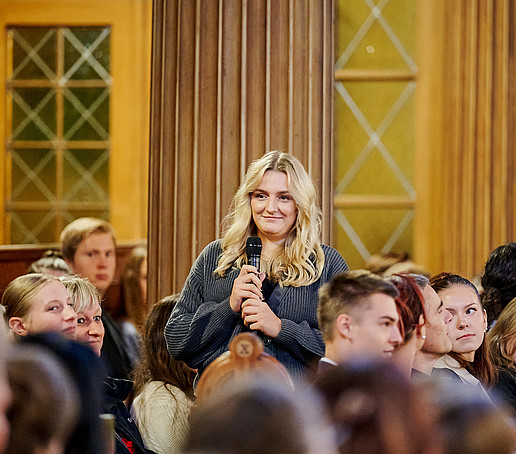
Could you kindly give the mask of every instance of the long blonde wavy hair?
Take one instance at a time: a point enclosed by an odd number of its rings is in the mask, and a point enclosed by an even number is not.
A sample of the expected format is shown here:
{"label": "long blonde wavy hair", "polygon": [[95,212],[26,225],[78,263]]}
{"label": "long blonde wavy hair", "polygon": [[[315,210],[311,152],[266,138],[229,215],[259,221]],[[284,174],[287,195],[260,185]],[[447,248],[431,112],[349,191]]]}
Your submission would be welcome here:
{"label": "long blonde wavy hair", "polygon": [[290,193],[295,201],[297,209],[296,221],[285,242],[283,251],[267,263],[262,260],[262,269],[270,279],[276,281],[281,285],[299,286],[310,285],[320,277],[324,264],[324,255],[320,243],[320,234],[321,214],[316,204],[316,192],[313,182],[299,161],[290,154],[278,151],[271,151],[251,163],[241,185],[234,195],[229,213],[224,221],[225,231],[222,241],[222,252],[215,273],[222,276],[233,266],[240,268],[246,263],[245,246],[247,237],[257,235],[257,228],[252,218],[251,203],[251,194],[259,185],[266,171],[271,170],[280,171],[286,174]]}

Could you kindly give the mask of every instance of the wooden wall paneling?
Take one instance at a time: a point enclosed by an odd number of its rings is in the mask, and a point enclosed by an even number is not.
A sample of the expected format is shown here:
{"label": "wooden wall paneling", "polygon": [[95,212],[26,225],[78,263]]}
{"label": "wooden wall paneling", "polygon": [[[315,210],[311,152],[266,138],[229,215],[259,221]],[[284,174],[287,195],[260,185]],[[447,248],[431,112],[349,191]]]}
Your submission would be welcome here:
{"label": "wooden wall paneling", "polygon": [[197,256],[198,250],[217,237],[216,221],[217,195],[217,94],[218,87],[217,80],[218,56],[218,0],[198,1],[198,32],[197,67],[196,76],[199,80],[197,88],[196,117],[195,124],[196,148],[195,152],[196,170],[194,188],[197,192],[197,204],[195,224],[195,234],[192,246],[192,259]]}
{"label": "wooden wall paneling", "polygon": [[289,67],[290,10],[288,1],[280,1],[268,0],[267,21],[267,79],[266,120],[266,150],[288,150],[289,144]]}
{"label": "wooden wall paneling", "polygon": [[[425,194],[423,186],[418,185],[418,212],[416,216],[416,260],[427,266],[433,272],[447,270],[463,274],[471,278],[480,273],[490,251],[500,244],[515,240],[514,209],[515,144],[514,139],[516,107],[514,82],[515,62],[514,58],[515,38],[514,4],[507,0],[496,2],[485,0],[446,2],[432,5],[422,0],[423,9],[442,8],[445,39],[426,46],[436,53],[434,62],[444,61],[444,68],[425,66],[424,60],[420,62],[419,100],[424,99],[434,119],[442,112],[442,124],[437,119],[437,126],[444,132],[433,141],[433,151],[420,141],[430,130],[419,120],[430,117],[422,115],[418,106],[417,137],[418,158],[430,166],[426,177],[445,176],[439,185],[430,186]],[[443,84],[435,95],[442,98],[442,106],[427,98],[433,85],[428,81],[436,81],[441,75]],[[427,211],[426,206],[421,204],[423,200],[436,208],[433,216],[420,214]],[[430,227],[423,227],[423,218],[430,222]],[[439,32],[430,32],[433,40]],[[430,232],[438,236],[424,236]],[[419,175],[426,173],[417,169]]]}
{"label": "wooden wall paneling", "polygon": [[243,142],[245,161],[248,163],[262,155],[266,149],[265,119],[266,101],[266,73],[267,69],[266,60],[267,29],[266,24],[267,5],[265,1],[257,2],[252,0],[243,3],[247,5],[246,9],[245,52],[245,60],[242,65],[243,77],[245,84],[245,109],[243,113],[245,129]]}
{"label": "wooden wall paneling", "polygon": [[441,270],[440,265],[443,259],[440,243],[446,219],[443,210],[445,186],[447,179],[446,172],[444,143],[449,140],[449,129],[445,129],[443,119],[444,105],[444,87],[447,82],[444,76],[444,68],[447,63],[444,50],[446,45],[452,46],[455,42],[447,27],[444,11],[447,0],[418,0],[416,11],[417,35],[417,64],[418,68],[416,98],[415,139],[415,154],[414,183],[417,197],[414,221],[414,260],[423,265],[432,273]]}
{"label": "wooden wall paneling", "polygon": [[307,2],[290,1],[290,75],[290,125],[289,152],[296,156],[306,165],[308,153],[308,137],[307,132],[308,128],[307,119],[308,97],[308,79],[309,75],[308,56],[309,51],[307,39],[308,35],[308,19]]}
{"label": "wooden wall paneling", "polygon": [[174,187],[176,167],[175,159],[176,153],[172,152],[174,146],[176,108],[175,107],[177,44],[174,39],[178,35],[170,32],[177,29],[178,13],[178,1],[153,0],[153,32],[152,45],[150,125],[149,190],[148,242],[148,298],[151,302],[156,301],[174,288],[171,284],[173,277],[173,259],[176,254],[174,236],[175,208]]}
{"label": "wooden wall paneling", "polygon": [[[299,158],[315,178],[320,192],[331,193],[331,180],[321,178],[331,174],[331,162],[322,161],[331,155],[331,140],[323,132],[331,134],[331,82],[333,63],[325,46],[332,43],[333,1],[313,2],[306,0],[205,0],[167,2],[163,0],[154,0],[153,83],[151,129],[151,206],[149,224],[150,269],[159,276],[149,278],[150,294],[156,298],[180,290],[193,261],[206,244],[221,235],[221,220],[226,215],[232,198],[250,162],[271,148],[287,149]],[[332,225],[326,212],[326,225]],[[330,147],[323,149],[323,141]]]}

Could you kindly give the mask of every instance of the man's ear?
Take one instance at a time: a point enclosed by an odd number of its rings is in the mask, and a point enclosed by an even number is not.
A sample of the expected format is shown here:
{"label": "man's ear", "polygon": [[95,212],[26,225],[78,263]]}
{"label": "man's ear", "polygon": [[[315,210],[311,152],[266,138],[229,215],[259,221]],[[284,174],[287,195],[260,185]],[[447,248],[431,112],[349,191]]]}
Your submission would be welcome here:
{"label": "man's ear", "polygon": [[336,322],[336,328],[338,332],[342,337],[346,338],[350,338],[350,334],[352,323],[352,319],[350,315],[348,314],[343,313],[338,316]]}
{"label": "man's ear", "polygon": [[24,321],[19,317],[11,317],[8,322],[9,326],[16,334],[21,336],[25,336],[29,334]]}

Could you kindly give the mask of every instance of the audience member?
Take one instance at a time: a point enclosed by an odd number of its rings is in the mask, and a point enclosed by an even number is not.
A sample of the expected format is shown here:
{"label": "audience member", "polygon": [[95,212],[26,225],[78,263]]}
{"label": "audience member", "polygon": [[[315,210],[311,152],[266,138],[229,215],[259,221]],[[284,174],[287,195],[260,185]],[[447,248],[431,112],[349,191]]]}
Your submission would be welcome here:
{"label": "audience member", "polygon": [[189,454],[200,453],[223,454],[283,454],[287,453],[306,454],[335,454],[333,430],[320,401],[311,389],[307,389],[300,393],[295,393],[290,389],[268,381],[256,381],[252,380],[227,387],[220,393],[216,393],[193,409],[191,417],[191,425],[185,453]]}
{"label": "audience member", "polygon": [[476,287],[468,280],[459,275],[448,273],[440,273],[430,280],[431,285],[443,302],[445,309],[452,315],[452,319],[448,326],[448,332],[452,345],[450,353],[440,358],[434,365],[434,369],[450,372],[452,377],[483,391],[484,396],[488,397],[483,387],[489,387],[495,381],[495,369],[492,364],[489,353],[487,344],[484,340],[487,327],[487,316],[485,311],[482,307]]}
{"label": "audience member", "polygon": [[3,453],[8,443],[10,432],[10,426],[7,415],[12,400],[11,391],[9,384],[7,372],[6,361],[11,347],[7,333],[7,328],[5,324],[0,323],[0,453]]}
{"label": "audience member", "polygon": [[373,273],[384,277],[402,273],[407,274],[411,273],[414,274],[421,274],[430,277],[423,267],[413,262],[408,253],[386,252],[388,253],[380,253],[372,255],[368,260],[364,266],[364,269]]}
{"label": "audience member", "polygon": [[[107,376],[104,380],[104,399],[103,412],[115,415],[115,445],[117,454],[124,454],[128,450],[133,454],[150,452],[145,449],[145,445],[136,425],[132,419],[128,410],[123,401],[127,399],[134,385],[129,380],[119,379]],[[78,341],[88,345],[96,355],[100,355],[104,336],[104,329],[102,325],[100,301],[98,291],[89,281],[76,276],[69,276],[61,278],[70,295],[78,314]]]}
{"label": "audience member", "polygon": [[394,364],[384,361],[358,360],[344,363],[325,372],[316,383],[316,388],[325,398],[336,429],[339,452],[347,454],[430,454],[439,453],[440,442],[438,438],[435,415],[431,402],[426,400],[425,395]]}
{"label": "audience member", "polygon": [[5,290],[2,299],[2,304],[5,309],[5,317],[9,326],[14,333],[21,336],[42,332],[55,331],[72,340],[76,340],[76,321],[77,317],[66,289],[58,278],[48,275],[34,273],[21,276],[11,281]]}
{"label": "audience member", "polygon": [[[324,345],[317,321],[318,290],[322,284],[348,267],[337,251],[320,243],[320,212],[316,205],[316,192],[313,182],[299,161],[290,154],[272,151],[252,163],[233,199],[232,210],[227,219],[228,227],[223,238],[208,245],[194,263],[177,304],[166,327],[167,348],[177,360],[183,360],[201,373],[208,364],[227,350],[230,340],[243,331],[250,330],[262,337],[266,352],[280,361],[287,369],[294,379],[311,379],[315,374],[317,360],[324,354]],[[256,235],[262,242],[260,269],[246,263],[246,238]]]}
{"label": "audience member", "polygon": [[494,322],[505,307],[512,299],[516,297],[516,243],[509,243],[497,247],[491,253],[487,259],[481,279],[481,284],[483,289],[481,295],[481,301],[483,306],[486,310],[490,321]]}
{"label": "audience member", "polygon": [[394,298],[398,297],[398,292],[394,286],[377,276],[366,271],[348,271],[336,276],[322,286],[319,295],[319,303],[317,312],[319,324],[326,347],[324,356],[319,363],[319,373],[353,357],[365,355],[377,357],[391,357],[396,347],[402,340],[398,325],[399,317]]}
{"label": "audience member", "polygon": [[69,274],[72,274],[72,270],[58,251],[53,250],[49,250],[45,252],[41,258],[31,264],[28,269],[28,273],[34,273],[49,274],[58,277]]}
{"label": "audience member", "polygon": [[424,303],[425,316],[426,338],[421,349],[416,352],[414,359],[414,368],[412,372],[412,377],[417,379],[422,378],[421,374],[429,376],[437,360],[451,351],[452,344],[448,334],[448,324],[452,318],[450,313],[445,310],[443,303],[437,294],[429,284],[429,280],[425,277],[421,275],[412,275],[422,292]]}
{"label": "audience member", "polygon": [[57,333],[41,333],[34,335],[30,335],[19,338],[21,344],[45,349],[59,359],[73,380],[80,398],[80,411],[78,424],[73,432],[65,450],[66,454],[107,454],[104,449],[104,433],[99,416],[102,411],[102,383],[104,372],[100,361],[90,348],[77,342],[68,340]]}
{"label": "audience member", "polygon": [[12,392],[12,402],[8,415],[11,428],[8,447],[4,452],[8,454],[52,454],[63,453],[69,437],[72,433],[78,420],[79,406],[79,395],[72,378],[70,378],[66,369],[54,355],[40,347],[25,345],[16,345],[10,351],[7,362],[9,381]]}
{"label": "audience member", "polygon": [[61,277],[60,280],[68,291],[75,311],[77,315],[77,341],[86,345],[92,349],[96,355],[100,357],[105,331],[101,318],[102,310],[100,300],[100,296],[97,289],[88,279],[74,275]]}
{"label": "audience member", "polygon": [[400,330],[403,334],[403,341],[398,345],[393,354],[393,360],[400,370],[410,377],[414,364],[415,355],[423,347],[426,337],[426,316],[424,308],[424,299],[421,290],[412,276],[407,274],[389,276],[386,280],[395,286],[400,295],[395,299],[400,317]]}
{"label": "audience member", "polygon": [[497,367],[497,379],[494,385],[494,391],[498,394],[493,397],[498,397],[513,408],[515,417],[516,417],[516,315],[516,297],[507,305],[499,315],[496,323],[487,334],[487,340],[494,365]]}
{"label": "audience member", "polygon": [[516,450],[516,440],[514,426],[511,416],[503,406],[496,406],[476,393],[469,392],[468,388],[451,386],[449,381],[446,386],[441,386],[434,395],[434,399],[438,412],[439,432],[443,441],[443,454],[513,454]]}
{"label": "audience member", "polygon": [[163,299],[153,307],[147,319],[143,332],[143,338],[140,363],[135,370],[134,375],[136,394],[131,411],[146,445],[158,454],[170,454],[181,453],[189,429],[189,414],[194,402],[193,384],[195,372],[184,363],[176,360],[168,353],[163,333],[172,310],[177,300],[177,294]]}
{"label": "audience member", "polygon": [[121,327],[122,334],[128,348],[128,352],[133,365],[137,363],[139,357],[140,343],[140,332],[143,328],[148,311],[147,302],[147,246],[136,246],[132,251],[125,264],[124,270],[121,275],[121,314],[119,319],[117,319]]}
{"label": "audience member", "polygon": [[[95,285],[102,298],[113,281],[115,273],[116,261],[116,243],[114,230],[108,222],[94,218],[79,218],[66,226],[60,236],[62,252],[63,256],[74,272],[81,276],[86,278]],[[102,314],[102,320],[105,330],[105,335],[102,355],[110,376],[124,379],[128,379],[131,368],[131,363],[123,337],[118,325],[105,310]]]}

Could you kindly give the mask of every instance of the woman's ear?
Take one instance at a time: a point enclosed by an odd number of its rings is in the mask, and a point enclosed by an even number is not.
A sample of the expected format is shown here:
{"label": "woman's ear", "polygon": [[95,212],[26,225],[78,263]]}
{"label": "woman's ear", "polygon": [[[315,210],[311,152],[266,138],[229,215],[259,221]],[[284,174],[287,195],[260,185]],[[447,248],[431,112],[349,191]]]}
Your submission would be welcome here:
{"label": "woman's ear", "polygon": [[487,314],[485,309],[483,309],[483,313],[484,327],[484,332],[487,332],[488,327],[487,318]]}
{"label": "woman's ear", "polygon": [[29,334],[24,321],[19,317],[11,317],[8,322],[9,326],[16,334],[21,336],[25,336]]}

